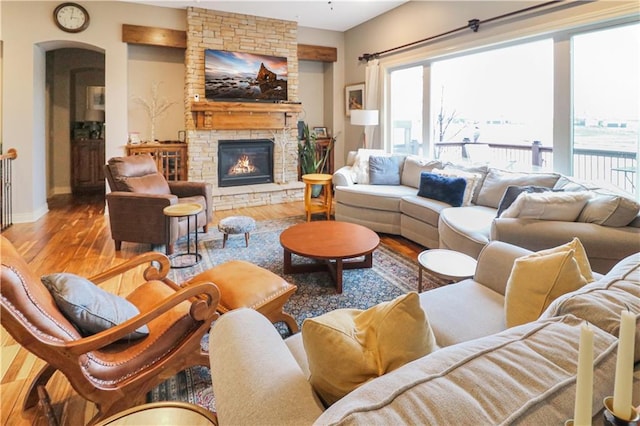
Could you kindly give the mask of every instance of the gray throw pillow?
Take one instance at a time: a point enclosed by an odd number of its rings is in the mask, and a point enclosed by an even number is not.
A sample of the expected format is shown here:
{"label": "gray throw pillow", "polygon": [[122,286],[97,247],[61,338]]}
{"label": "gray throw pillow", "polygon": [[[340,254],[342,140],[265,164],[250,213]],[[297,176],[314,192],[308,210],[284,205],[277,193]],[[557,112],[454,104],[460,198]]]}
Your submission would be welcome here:
{"label": "gray throw pillow", "polygon": [[[52,295],[58,307],[69,320],[80,329],[85,336],[97,333],[122,323],[140,314],[139,310],[131,303],[125,299],[105,291],[87,279],[70,273],[56,273],[40,277],[42,282]],[[122,339],[138,339],[146,336],[150,333],[146,324]]]}
{"label": "gray throw pillow", "polygon": [[402,171],[403,158],[401,157],[385,156],[387,157],[379,156],[369,156],[369,183],[373,185],[399,185]]}
{"label": "gray throw pillow", "polygon": [[551,189],[543,187],[535,186],[519,186],[511,185],[506,189],[504,194],[500,202],[496,216],[499,218],[503,211],[505,211],[514,202],[518,195],[524,192],[531,193],[538,193],[550,191]]}

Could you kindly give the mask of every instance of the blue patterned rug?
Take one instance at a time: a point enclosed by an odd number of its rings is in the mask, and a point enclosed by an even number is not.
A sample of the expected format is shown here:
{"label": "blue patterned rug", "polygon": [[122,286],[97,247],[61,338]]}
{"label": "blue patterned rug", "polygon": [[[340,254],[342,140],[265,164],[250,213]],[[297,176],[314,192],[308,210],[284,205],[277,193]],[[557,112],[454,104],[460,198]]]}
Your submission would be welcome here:
{"label": "blue patterned rug", "polygon": [[[198,273],[229,260],[238,259],[249,261],[282,276],[289,282],[298,286],[297,292],[293,295],[285,306],[285,310],[295,318],[300,326],[305,318],[316,316],[337,308],[349,308],[366,309],[382,301],[387,301],[410,291],[417,291],[418,269],[416,262],[395,252],[382,243],[373,254],[373,268],[345,270],[343,277],[343,294],[336,294],[335,286],[327,272],[320,272],[300,274],[283,274],[283,251],[279,241],[280,232],[290,226],[304,221],[303,216],[258,222],[256,230],[251,233],[249,248],[245,247],[244,235],[230,235],[225,248],[222,248],[222,234],[215,229],[210,229],[207,234],[199,234],[199,251],[203,256],[202,262],[192,268],[173,269],[169,276],[178,283]],[[193,367],[182,372],[157,387],[148,396],[148,401],[177,400],[191,402],[215,411],[209,368]],[[183,252],[186,248],[186,239],[182,238],[176,246],[176,252]],[[288,332],[284,324],[275,324],[284,338]],[[425,277],[424,290],[437,285]],[[310,261],[294,255],[293,263]],[[202,345],[207,348],[208,340],[206,335]]]}

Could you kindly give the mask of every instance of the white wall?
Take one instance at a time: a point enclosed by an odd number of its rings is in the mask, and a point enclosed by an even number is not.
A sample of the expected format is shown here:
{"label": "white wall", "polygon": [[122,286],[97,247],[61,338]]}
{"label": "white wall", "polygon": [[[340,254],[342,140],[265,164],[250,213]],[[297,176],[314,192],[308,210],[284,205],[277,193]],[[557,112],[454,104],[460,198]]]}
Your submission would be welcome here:
{"label": "white wall", "polygon": [[14,208],[13,222],[29,222],[35,220],[47,212],[46,194],[45,97],[45,51],[62,47],[86,47],[105,51],[106,117],[107,121],[106,144],[106,158],[123,154],[128,134],[128,55],[127,44],[122,42],[122,23],[184,30],[186,25],[185,10],[147,6],[129,3],[100,1],[82,3],[91,15],[91,26],[80,34],[69,34],[58,29],[52,18],[53,10],[59,3],[43,1],[0,1],[3,49],[2,101],[4,106],[2,136],[5,149],[12,147],[17,148],[19,156],[15,163],[13,180]]}
{"label": "white wall", "polygon": [[184,99],[185,63],[184,57],[185,49],[151,46],[129,45],[128,78],[129,85],[128,108],[128,132],[139,132],[142,141],[150,140],[150,120],[144,105],[137,99],[141,98],[149,102],[151,101],[151,86],[154,82],[158,83],[158,100],[173,103],[160,118],[156,120],[155,139],[162,141],[169,140],[178,140],[178,132],[185,129],[184,121],[185,107]]}
{"label": "white wall", "polygon": [[308,124],[310,128],[317,126],[324,126],[324,63],[316,61],[299,61],[299,99],[302,103],[303,107],[303,113],[299,115],[299,120],[303,120]]}

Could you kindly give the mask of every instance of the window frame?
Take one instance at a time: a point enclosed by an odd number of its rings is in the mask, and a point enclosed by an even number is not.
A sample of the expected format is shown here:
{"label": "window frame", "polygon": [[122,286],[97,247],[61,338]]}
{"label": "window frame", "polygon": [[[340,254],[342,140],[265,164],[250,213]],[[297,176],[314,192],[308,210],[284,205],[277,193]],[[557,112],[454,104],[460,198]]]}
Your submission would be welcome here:
{"label": "window frame", "polygon": [[384,77],[383,84],[383,108],[381,121],[383,140],[383,145],[387,151],[391,151],[391,119],[390,115],[391,97],[390,73],[397,70],[423,65],[423,141],[426,145],[429,153],[433,153],[434,142],[433,137],[433,127],[430,98],[431,84],[431,69],[434,62],[483,52],[551,38],[553,46],[553,83],[554,87],[553,104],[553,141],[552,139],[554,171],[568,175],[572,174],[573,166],[572,77],[571,41],[573,36],[591,32],[599,31],[640,22],[637,13],[612,17],[603,16],[598,19],[591,16],[571,22],[551,23],[550,28],[539,28],[536,33],[524,35],[514,33],[505,35],[505,39],[497,42],[490,41],[461,43],[455,52],[434,49],[430,52],[403,58],[388,59],[382,58],[380,62],[381,72]]}

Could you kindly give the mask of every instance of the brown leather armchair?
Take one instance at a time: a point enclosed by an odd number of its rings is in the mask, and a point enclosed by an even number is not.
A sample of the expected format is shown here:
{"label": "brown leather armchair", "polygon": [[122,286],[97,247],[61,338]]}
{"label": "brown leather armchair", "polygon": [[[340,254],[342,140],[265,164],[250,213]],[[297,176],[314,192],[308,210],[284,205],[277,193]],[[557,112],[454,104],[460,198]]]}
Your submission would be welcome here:
{"label": "brown leather armchair", "polygon": [[[1,324],[18,343],[47,363],[37,375],[26,396],[23,406],[25,410],[38,403],[38,388],[45,385],[57,369],[61,372],[80,396],[95,403],[98,411],[91,424],[132,406],[144,403],[148,391],[185,368],[196,365],[210,366],[208,356],[201,348],[201,337],[210,330],[212,321],[218,317],[216,310],[219,299],[219,290],[211,282],[197,282],[183,288],[165,277],[170,268],[168,257],[160,253],[152,252],[140,255],[89,279],[94,283],[100,283],[145,264],[150,264],[144,272],[144,281],[126,297],[141,313],[121,324],[84,338],[58,308],[51,294],[7,239],[0,235],[1,269],[0,304]],[[146,323],[150,334],[138,340],[120,340],[125,336]]]}
{"label": "brown leather armchair", "polygon": [[191,220],[191,229],[187,230],[187,217],[171,218],[171,237],[167,238],[166,219],[163,210],[167,206],[180,203],[196,203],[202,205],[203,211],[197,215],[197,223],[206,233],[212,217],[212,188],[210,183],[185,181],[167,181],[158,170],[154,160],[149,153],[131,156],[110,158],[104,167],[105,175],[111,190],[106,196],[109,213],[110,227],[116,250],[120,250],[122,241],[163,245],[167,244],[166,253],[172,254],[175,241],[186,234],[196,230],[195,221]]}

